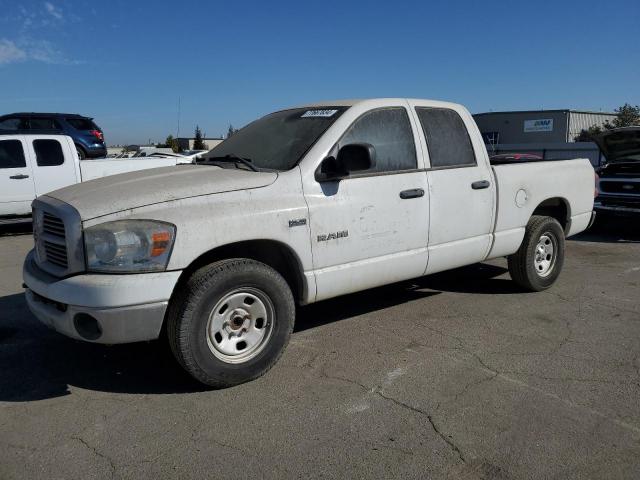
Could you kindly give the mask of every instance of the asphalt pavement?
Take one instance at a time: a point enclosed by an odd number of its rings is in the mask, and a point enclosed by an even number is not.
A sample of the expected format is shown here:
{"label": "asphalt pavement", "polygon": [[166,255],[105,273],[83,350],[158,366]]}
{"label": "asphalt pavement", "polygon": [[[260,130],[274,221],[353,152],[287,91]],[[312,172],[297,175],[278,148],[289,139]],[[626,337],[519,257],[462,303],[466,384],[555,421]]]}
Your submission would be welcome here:
{"label": "asphalt pavement", "polygon": [[281,478],[628,479],[640,479],[640,223],[635,219],[606,223],[567,242],[567,256],[563,273],[554,288],[541,293],[522,293],[509,278],[503,259],[327,301],[299,309],[297,328],[281,361],[262,379],[226,390],[207,390],[186,376],[161,342],[104,347],[70,340],[44,327],[28,312],[21,289],[21,262],[33,242],[25,227],[1,227],[0,234],[0,479]]}

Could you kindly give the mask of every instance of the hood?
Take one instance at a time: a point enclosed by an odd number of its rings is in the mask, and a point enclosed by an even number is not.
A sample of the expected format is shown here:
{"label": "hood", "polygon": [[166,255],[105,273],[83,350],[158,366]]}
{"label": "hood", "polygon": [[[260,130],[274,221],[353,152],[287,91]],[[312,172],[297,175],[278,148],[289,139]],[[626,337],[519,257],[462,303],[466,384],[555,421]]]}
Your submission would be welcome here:
{"label": "hood", "polygon": [[197,196],[263,187],[273,183],[277,177],[277,173],[265,172],[255,172],[238,169],[227,169],[214,166],[190,165],[157,168],[104,177],[75,185],[51,192],[46,195],[70,204],[80,213],[82,220],[86,220],[101,216],[139,207]]}
{"label": "hood", "polygon": [[607,131],[594,137],[594,140],[606,158],[608,162],[622,161],[632,156],[636,159],[640,159],[640,126],[619,128]]}

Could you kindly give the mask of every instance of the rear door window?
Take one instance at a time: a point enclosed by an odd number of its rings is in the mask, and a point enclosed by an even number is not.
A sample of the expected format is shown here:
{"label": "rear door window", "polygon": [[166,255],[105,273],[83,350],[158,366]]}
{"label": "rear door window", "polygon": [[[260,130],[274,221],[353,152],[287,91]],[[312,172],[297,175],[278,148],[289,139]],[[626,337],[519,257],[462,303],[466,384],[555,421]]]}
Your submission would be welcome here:
{"label": "rear door window", "polygon": [[475,155],[467,129],[462,119],[456,111],[449,109],[437,108],[417,107],[416,112],[419,118],[426,140],[432,168],[447,168],[473,166],[477,164]]}
{"label": "rear door window", "polygon": [[8,118],[0,121],[0,130],[11,131],[16,131],[25,128],[25,123],[23,119],[16,117]]}
{"label": "rear door window", "polygon": [[77,130],[98,130],[97,125],[89,119],[79,118],[66,118],[67,123]]}
{"label": "rear door window", "polygon": [[407,112],[403,107],[392,107],[372,111],[365,114],[355,121],[339,143],[339,147],[353,143],[368,143],[374,146],[376,153],[376,167],[361,173],[399,171],[417,169],[417,163],[416,152],[412,129]]}
{"label": "rear door window", "polygon": [[26,162],[22,144],[22,142],[18,140],[5,140],[0,142],[0,169],[13,168],[26,168]]}
{"label": "rear door window", "polygon": [[42,139],[38,140],[34,140],[33,145],[36,156],[37,165],[41,167],[62,165],[64,162],[64,156],[61,144],[57,140],[47,139]]}
{"label": "rear door window", "polygon": [[38,130],[42,131],[49,130],[60,130],[61,128],[59,124],[56,120],[52,118],[42,117],[31,117],[29,120],[29,126],[31,130]]}

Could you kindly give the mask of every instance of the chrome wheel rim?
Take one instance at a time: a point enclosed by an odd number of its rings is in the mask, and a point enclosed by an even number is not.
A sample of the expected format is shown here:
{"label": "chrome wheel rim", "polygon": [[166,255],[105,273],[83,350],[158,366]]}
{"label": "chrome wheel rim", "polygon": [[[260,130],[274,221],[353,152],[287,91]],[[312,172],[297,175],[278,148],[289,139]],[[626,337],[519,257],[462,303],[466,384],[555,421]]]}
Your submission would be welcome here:
{"label": "chrome wheel rim", "polygon": [[548,232],[541,235],[535,249],[534,258],[534,265],[536,273],[541,277],[546,277],[552,272],[556,262],[557,254],[557,243],[554,235]]}
{"label": "chrome wheel rim", "polygon": [[207,325],[207,343],[214,356],[227,363],[243,363],[257,356],[267,345],[272,334],[275,315],[275,310],[271,301],[267,295],[259,289],[248,287],[243,287],[231,291],[224,295],[210,313]]}

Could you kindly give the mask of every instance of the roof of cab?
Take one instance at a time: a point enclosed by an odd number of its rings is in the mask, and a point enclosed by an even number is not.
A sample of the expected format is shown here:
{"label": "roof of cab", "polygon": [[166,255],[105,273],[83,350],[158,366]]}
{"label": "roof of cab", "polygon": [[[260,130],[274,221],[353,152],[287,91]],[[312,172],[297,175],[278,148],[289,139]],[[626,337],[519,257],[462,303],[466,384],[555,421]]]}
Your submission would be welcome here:
{"label": "roof of cab", "polygon": [[42,112],[16,112],[14,113],[7,114],[0,116],[0,118],[7,117],[19,116],[24,117],[38,116],[57,117],[80,118],[92,119],[94,118],[74,113],[64,113]]}
{"label": "roof of cab", "polygon": [[337,106],[335,107],[343,106],[350,107],[360,103],[374,101],[395,100],[393,101],[402,100],[407,101],[428,102],[440,106],[457,106],[460,104],[432,99],[401,98],[397,97],[374,97],[372,98],[350,99],[342,99],[316,102],[299,105],[291,108],[309,108],[322,107]]}

